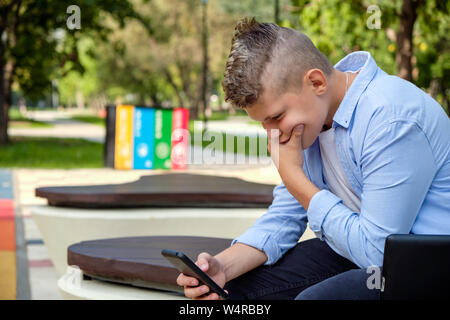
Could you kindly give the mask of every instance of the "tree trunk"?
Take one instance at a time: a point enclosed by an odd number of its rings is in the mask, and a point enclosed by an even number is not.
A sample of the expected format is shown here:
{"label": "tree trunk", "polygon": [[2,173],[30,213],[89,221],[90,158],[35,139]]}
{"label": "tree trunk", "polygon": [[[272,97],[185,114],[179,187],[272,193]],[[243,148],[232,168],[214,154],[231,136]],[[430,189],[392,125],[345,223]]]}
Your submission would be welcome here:
{"label": "tree trunk", "polygon": [[274,20],[275,24],[280,24],[280,7],[279,9],[280,5],[279,0],[275,0],[274,5]]}
{"label": "tree trunk", "polygon": [[165,75],[167,80],[172,87],[173,88],[178,100],[179,105],[185,107],[186,107],[186,105],[185,101],[182,96],[182,90],[180,90],[174,80],[171,73],[170,72],[167,68],[164,68],[163,71]]}
{"label": "tree trunk", "polygon": [[160,106],[161,104],[161,102],[158,97],[156,92],[153,92],[148,95],[150,95],[151,103],[152,101],[152,106]]}
{"label": "tree trunk", "polygon": [[420,4],[420,1],[408,0],[403,0],[400,16],[400,20],[399,29],[396,36],[397,42],[396,62],[398,67],[398,76],[404,79],[412,82],[412,69],[413,45],[412,40],[414,24],[416,20],[417,16],[417,9]]}
{"label": "tree trunk", "polygon": [[75,97],[76,101],[77,109],[79,109],[80,110],[85,108],[85,105],[84,96],[80,88],[77,85]]}
{"label": "tree trunk", "polygon": [[[8,126],[8,116],[9,104],[7,100],[6,84],[5,73],[5,69],[6,65],[5,60],[5,48],[2,42],[0,40],[0,145],[4,145],[9,142],[8,131],[7,132]],[[0,36],[4,33],[0,30]]]}
{"label": "tree trunk", "polygon": [[[1,11],[0,18],[1,18],[0,22],[0,145],[6,145],[9,141],[8,131],[9,115],[8,115],[11,102],[12,88],[12,84],[15,71],[16,63],[13,57],[7,58],[6,52],[7,48],[11,49],[15,47],[17,43],[17,28],[19,21],[19,14],[21,6],[21,1],[11,1],[8,6],[3,6]],[[2,40],[4,33],[7,33],[7,41],[3,42]],[[11,17],[7,15],[11,13]]]}

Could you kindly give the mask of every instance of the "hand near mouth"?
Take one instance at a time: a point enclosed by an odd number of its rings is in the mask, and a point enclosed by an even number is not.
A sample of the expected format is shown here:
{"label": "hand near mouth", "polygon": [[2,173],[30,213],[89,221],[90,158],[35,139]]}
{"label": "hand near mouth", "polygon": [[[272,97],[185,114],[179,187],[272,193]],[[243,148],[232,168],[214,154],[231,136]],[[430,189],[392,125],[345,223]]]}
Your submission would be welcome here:
{"label": "hand near mouth", "polygon": [[269,143],[268,144],[268,150],[283,181],[292,173],[303,168],[303,156],[302,137],[304,129],[304,124],[297,125],[292,131],[290,138],[282,142],[279,141],[279,130],[277,129],[268,130]]}
{"label": "hand near mouth", "polygon": [[304,130],[304,124],[295,126],[292,132],[290,138],[282,143],[279,142],[279,130],[273,128],[271,133],[268,132],[269,140],[268,149],[275,164],[282,180],[287,189],[300,203],[308,211],[310,201],[315,194],[320,191],[307,177],[303,170],[303,153],[302,138]]}

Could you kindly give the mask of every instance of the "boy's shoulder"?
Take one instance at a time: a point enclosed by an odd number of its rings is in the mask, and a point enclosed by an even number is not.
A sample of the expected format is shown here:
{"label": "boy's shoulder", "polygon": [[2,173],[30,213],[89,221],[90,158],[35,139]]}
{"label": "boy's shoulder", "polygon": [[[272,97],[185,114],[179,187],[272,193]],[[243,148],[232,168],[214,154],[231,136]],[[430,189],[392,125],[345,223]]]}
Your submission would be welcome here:
{"label": "boy's shoulder", "polygon": [[386,112],[386,116],[391,113],[393,117],[399,117],[407,115],[410,117],[412,114],[410,113],[412,109],[419,111],[425,102],[424,99],[425,92],[410,82],[403,79],[397,76],[387,74],[379,68],[376,75],[370,83],[361,97],[361,103],[365,102],[370,104],[374,111],[382,108]]}
{"label": "boy's shoulder", "polygon": [[361,153],[366,142],[376,135],[389,125],[396,126],[406,126],[415,125],[424,133],[432,148],[436,156],[437,162],[441,163],[450,156],[450,145],[448,142],[448,136],[450,136],[450,119],[442,107],[429,95],[421,89],[409,82],[396,76],[389,75],[380,69],[378,69],[377,74],[368,85],[366,89],[361,95],[355,108],[349,134],[351,138],[353,148]]}
{"label": "boy's shoulder", "polygon": [[435,120],[440,117],[447,117],[442,107],[430,96],[420,88],[410,82],[399,77],[387,74],[382,69],[378,69],[374,77],[360,97],[355,110],[354,120],[360,123],[363,128],[367,128],[377,123],[382,125],[396,121],[401,121],[414,122],[422,127]]}

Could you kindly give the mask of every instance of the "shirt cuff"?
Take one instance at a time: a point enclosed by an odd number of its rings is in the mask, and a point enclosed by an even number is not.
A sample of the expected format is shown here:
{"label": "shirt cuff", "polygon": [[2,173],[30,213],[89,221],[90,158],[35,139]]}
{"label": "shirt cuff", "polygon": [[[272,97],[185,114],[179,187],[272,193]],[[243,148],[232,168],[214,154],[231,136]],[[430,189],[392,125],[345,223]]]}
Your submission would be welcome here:
{"label": "shirt cuff", "polygon": [[330,210],[337,204],[342,201],[341,199],[329,191],[324,189],[315,194],[310,201],[307,213],[308,220],[310,229],[314,232],[319,239],[323,240],[323,233],[322,226],[325,219]]}
{"label": "shirt cuff", "polygon": [[250,228],[245,232],[231,242],[231,246],[237,242],[242,243],[263,251],[267,255],[268,259],[263,265],[270,265],[275,263],[281,257],[281,253],[278,246],[274,242],[272,237],[267,233],[254,230]]}

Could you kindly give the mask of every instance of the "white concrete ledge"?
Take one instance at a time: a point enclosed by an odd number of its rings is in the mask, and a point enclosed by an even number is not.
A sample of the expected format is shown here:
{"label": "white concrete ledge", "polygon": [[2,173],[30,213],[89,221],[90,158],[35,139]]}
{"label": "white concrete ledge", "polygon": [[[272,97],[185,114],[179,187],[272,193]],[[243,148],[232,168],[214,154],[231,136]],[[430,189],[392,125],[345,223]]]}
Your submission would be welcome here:
{"label": "white concrete ledge", "polygon": [[31,207],[31,214],[41,233],[51,259],[59,276],[65,273],[67,266],[67,248],[72,244],[82,241],[109,238],[143,236],[198,236],[228,238],[234,238],[241,234],[254,223],[256,219],[268,210],[264,208],[156,208],[122,209],[85,209],[54,207],[42,205]]}
{"label": "white concrete ledge", "polygon": [[181,294],[137,287],[96,280],[83,280],[82,271],[72,267],[68,267],[66,272],[58,281],[58,287],[64,300],[70,300],[189,300]]}

